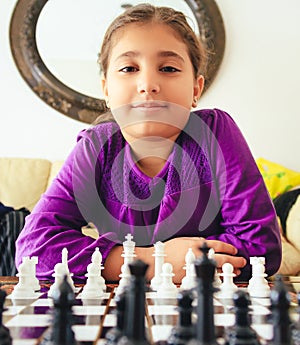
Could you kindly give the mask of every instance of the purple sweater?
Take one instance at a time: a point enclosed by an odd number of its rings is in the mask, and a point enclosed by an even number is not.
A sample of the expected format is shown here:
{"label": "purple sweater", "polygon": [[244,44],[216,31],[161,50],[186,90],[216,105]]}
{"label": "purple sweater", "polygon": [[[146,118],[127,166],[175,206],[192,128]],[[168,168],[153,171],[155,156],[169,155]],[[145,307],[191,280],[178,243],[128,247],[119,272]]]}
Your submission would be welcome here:
{"label": "purple sweater", "polygon": [[[130,147],[123,137],[117,124],[113,122],[100,124],[80,133],[77,144],[50,187],[42,197],[32,212],[26,219],[26,223],[16,243],[16,263],[18,268],[24,256],[38,256],[37,275],[39,279],[52,279],[54,265],[61,261],[61,252],[64,247],[68,248],[70,270],[76,279],[83,280],[94,249],[99,246],[104,261],[113,246],[123,243],[126,234],[132,233],[137,246],[147,246],[176,237],[187,236],[198,236],[230,243],[238,248],[238,255],[245,257],[248,261],[247,267],[243,269],[240,279],[248,279],[251,272],[249,256],[266,256],[266,271],[270,276],[278,270],[281,260],[281,244],[275,212],[264,182],[249,149],[238,127],[229,115],[222,111],[215,109],[198,111],[191,114],[188,124],[177,139],[173,149],[162,171],[154,178],[148,177],[138,169],[131,154]],[[99,233],[99,238],[95,240],[82,234],[80,228],[92,221]]]}

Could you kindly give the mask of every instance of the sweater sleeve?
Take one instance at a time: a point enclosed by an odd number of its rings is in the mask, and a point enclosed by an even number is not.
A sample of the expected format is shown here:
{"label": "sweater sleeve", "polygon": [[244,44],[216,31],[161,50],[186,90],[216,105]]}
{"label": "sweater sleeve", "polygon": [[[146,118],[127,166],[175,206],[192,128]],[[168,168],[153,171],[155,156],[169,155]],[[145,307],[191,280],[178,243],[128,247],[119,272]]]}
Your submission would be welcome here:
{"label": "sweater sleeve", "polygon": [[[18,268],[24,256],[38,256],[37,275],[38,279],[48,279],[53,280],[54,265],[61,261],[62,248],[66,247],[68,251],[68,260],[69,268],[75,280],[80,281],[84,279],[87,267],[91,260],[92,253],[98,246],[104,261],[115,243],[109,233],[101,234],[97,240],[82,234],[81,227],[94,220],[89,217],[89,205],[82,205],[81,196],[91,195],[90,204],[94,204],[93,199],[96,193],[96,181],[100,178],[100,172],[97,163],[99,153],[93,144],[93,140],[89,140],[88,136],[83,132],[78,142],[49,188],[42,196],[30,215],[26,217],[25,226],[16,242],[16,264]],[[95,183],[89,183],[92,179]]]}
{"label": "sweater sleeve", "polygon": [[249,148],[241,132],[231,117],[227,114],[219,110],[214,110],[214,115],[212,119],[211,127],[219,145],[223,156],[222,159],[217,158],[215,168],[216,180],[219,184],[221,203],[221,217],[220,228],[218,234],[206,237],[209,239],[215,239],[230,243],[238,249],[238,255],[245,257],[248,261],[247,265],[243,270],[240,279],[249,279],[251,272],[251,268],[249,260],[251,256],[263,256],[266,260],[266,274],[271,275],[276,274],[281,262],[281,244],[279,228],[273,204],[257,166]]}

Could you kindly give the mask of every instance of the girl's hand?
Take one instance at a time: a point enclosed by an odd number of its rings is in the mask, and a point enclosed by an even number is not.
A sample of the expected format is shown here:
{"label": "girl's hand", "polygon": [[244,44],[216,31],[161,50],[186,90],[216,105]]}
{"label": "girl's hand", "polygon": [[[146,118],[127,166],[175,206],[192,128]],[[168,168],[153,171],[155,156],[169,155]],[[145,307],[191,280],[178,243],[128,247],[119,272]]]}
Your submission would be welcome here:
{"label": "girl's hand", "polygon": [[240,274],[240,269],[244,267],[247,262],[245,258],[239,256],[235,256],[237,253],[237,249],[232,245],[221,241],[215,240],[205,240],[204,238],[196,237],[179,237],[165,242],[165,249],[166,257],[165,261],[170,262],[173,266],[174,271],[175,275],[175,281],[180,281],[184,277],[185,273],[183,269],[185,262],[185,256],[189,248],[191,248],[196,256],[197,257],[201,255],[200,247],[201,247],[204,241],[206,242],[209,247],[214,249],[215,253],[215,260],[217,264],[217,267],[220,271],[222,266],[225,263],[229,263],[233,265],[234,269],[234,273],[238,275]]}
{"label": "girl's hand", "polygon": [[217,263],[218,272],[219,271],[221,271],[222,265],[225,263],[229,263],[233,265],[235,274],[238,275],[241,273],[241,268],[242,268],[247,265],[247,261],[244,257],[238,256],[236,256],[237,252],[237,248],[232,245],[218,240],[207,240],[203,239],[207,244],[210,247],[214,249],[215,253],[215,258],[214,258]]}

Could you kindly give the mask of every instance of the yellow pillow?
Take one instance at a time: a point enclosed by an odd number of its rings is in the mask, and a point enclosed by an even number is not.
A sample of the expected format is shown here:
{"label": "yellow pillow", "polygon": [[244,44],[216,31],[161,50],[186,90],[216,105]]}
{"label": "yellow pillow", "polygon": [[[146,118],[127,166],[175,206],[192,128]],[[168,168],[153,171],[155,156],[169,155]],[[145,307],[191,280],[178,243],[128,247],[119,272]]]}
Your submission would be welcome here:
{"label": "yellow pillow", "polygon": [[298,172],[288,169],[281,165],[267,160],[263,158],[257,158],[256,162],[261,173],[263,177],[264,181],[272,199],[281,194],[299,185],[300,185],[300,172]]}

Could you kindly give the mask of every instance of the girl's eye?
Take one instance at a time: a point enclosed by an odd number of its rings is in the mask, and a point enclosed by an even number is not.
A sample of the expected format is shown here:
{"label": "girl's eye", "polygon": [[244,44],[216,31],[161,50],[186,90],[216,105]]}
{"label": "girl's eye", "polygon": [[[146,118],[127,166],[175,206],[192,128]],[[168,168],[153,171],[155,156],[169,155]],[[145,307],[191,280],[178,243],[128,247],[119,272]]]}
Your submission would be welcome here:
{"label": "girl's eye", "polygon": [[172,72],[171,73],[175,72],[179,72],[180,70],[174,67],[170,66],[164,66],[166,67],[162,67],[160,70],[163,72],[168,72],[168,73]]}
{"label": "girl's eye", "polygon": [[136,72],[137,70],[137,68],[132,66],[127,66],[119,70],[121,72],[128,73],[132,72]]}

